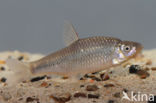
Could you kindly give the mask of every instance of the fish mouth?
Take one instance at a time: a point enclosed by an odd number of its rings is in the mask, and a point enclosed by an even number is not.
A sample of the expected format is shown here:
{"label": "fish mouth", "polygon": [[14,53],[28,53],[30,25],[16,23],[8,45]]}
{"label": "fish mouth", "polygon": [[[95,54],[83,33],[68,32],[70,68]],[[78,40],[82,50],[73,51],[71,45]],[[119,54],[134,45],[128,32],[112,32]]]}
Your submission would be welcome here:
{"label": "fish mouth", "polygon": [[131,57],[137,57],[140,53],[141,55],[141,53],[143,49],[143,45],[141,43],[135,42],[134,45],[136,48],[136,53]]}

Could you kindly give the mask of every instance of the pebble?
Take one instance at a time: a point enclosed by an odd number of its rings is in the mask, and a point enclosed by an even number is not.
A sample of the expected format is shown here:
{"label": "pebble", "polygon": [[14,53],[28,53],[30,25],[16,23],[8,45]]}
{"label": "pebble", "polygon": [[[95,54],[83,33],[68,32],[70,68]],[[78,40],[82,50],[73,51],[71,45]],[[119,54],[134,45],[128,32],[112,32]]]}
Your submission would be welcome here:
{"label": "pebble", "polygon": [[109,87],[115,87],[114,84],[105,84],[104,87],[108,88]]}
{"label": "pebble", "polygon": [[4,77],[2,77],[0,81],[4,83],[4,81],[5,83],[7,79]]}
{"label": "pebble", "polygon": [[151,75],[146,71],[144,70],[138,70],[137,75],[139,75],[141,79],[145,79]]}
{"label": "pebble", "polygon": [[88,98],[93,98],[97,99],[101,96],[98,94],[88,94]]}
{"label": "pebble", "polygon": [[146,71],[149,71],[151,69],[147,67],[143,69]]}
{"label": "pebble", "polygon": [[102,80],[96,77],[91,77],[91,79],[96,81],[100,81]]}
{"label": "pebble", "polygon": [[68,79],[70,77],[64,76],[63,75],[62,79]]}
{"label": "pebble", "polygon": [[115,103],[115,101],[113,100],[109,100],[108,103]]}
{"label": "pebble", "polygon": [[25,57],[21,56],[19,57],[18,58],[19,62],[20,61],[24,59],[24,58]]}
{"label": "pebble", "polygon": [[[101,81],[101,79],[100,79],[94,75],[89,75],[87,74],[83,77],[87,78],[91,78],[93,80],[97,81]],[[80,79],[83,80],[83,78]]]}
{"label": "pebble", "polygon": [[84,87],[84,85],[80,85],[80,88]]}
{"label": "pebble", "polygon": [[150,74],[145,70],[141,70],[141,67],[138,65],[131,65],[129,68],[129,73],[134,74],[135,74],[139,75],[141,79],[146,79]]}
{"label": "pebble", "polygon": [[74,97],[78,98],[81,97],[86,98],[86,94],[81,92],[77,92],[79,93],[75,93],[74,96]]}
{"label": "pebble", "polygon": [[91,74],[98,74],[100,72],[94,72]]}
{"label": "pebble", "polygon": [[41,85],[41,87],[48,87],[50,85],[46,82],[42,82]]}
{"label": "pebble", "polygon": [[127,93],[128,91],[128,90],[124,88],[123,91]]}
{"label": "pebble", "polygon": [[120,92],[118,92],[112,95],[115,96],[113,97],[120,98]]}
{"label": "pebble", "polygon": [[152,67],[151,70],[156,71],[156,67]]}
{"label": "pebble", "polygon": [[34,100],[35,99],[31,97],[27,97],[26,102],[28,103],[29,102],[33,102]]}
{"label": "pebble", "polygon": [[96,85],[88,85],[86,88],[87,91],[95,91],[99,89]]}
{"label": "pebble", "polygon": [[0,69],[0,70],[4,71],[5,69],[6,68],[2,66]]}
{"label": "pebble", "polygon": [[28,102],[32,103],[33,101],[37,101],[35,102],[39,103],[39,99],[37,98],[31,97],[27,97],[26,100],[27,103],[30,103]]}
{"label": "pebble", "polygon": [[138,65],[131,65],[129,68],[129,73],[134,74],[135,74],[139,71],[137,70],[140,70],[140,66]]}
{"label": "pebble", "polygon": [[46,76],[46,79],[51,79],[51,77],[50,76]]}
{"label": "pebble", "polygon": [[87,74],[84,75],[85,78],[89,78],[90,76]]}
{"label": "pebble", "polygon": [[104,81],[109,80],[110,79],[109,75],[101,74],[100,76],[103,82]]}
{"label": "pebble", "polygon": [[41,77],[37,77],[33,78],[29,81],[34,82],[41,80],[42,80],[47,76],[43,76]]}
{"label": "pebble", "polygon": [[82,76],[80,79],[81,80],[85,80]]}
{"label": "pebble", "polygon": [[71,98],[71,94],[69,93],[64,93],[60,94],[56,94],[50,95],[50,99],[51,98],[55,101],[59,103],[64,103],[70,100]]}

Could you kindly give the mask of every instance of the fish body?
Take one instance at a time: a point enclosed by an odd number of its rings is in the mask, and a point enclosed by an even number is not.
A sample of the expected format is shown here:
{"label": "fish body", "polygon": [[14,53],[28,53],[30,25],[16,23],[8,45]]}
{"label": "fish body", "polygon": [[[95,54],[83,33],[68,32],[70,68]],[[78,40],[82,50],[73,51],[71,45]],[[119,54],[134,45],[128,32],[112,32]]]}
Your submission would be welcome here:
{"label": "fish body", "polygon": [[[51,54],[37,61],[31,63],[32,74],[33,73],[46,73],[68,75],[78,74],[82,73],[82,74],[100,71],[100,70],[104,70],[121,63],[129,59],[131,57],[128,57],[122,53],[121,48],[123,44],[124,46],[124,42],[119,39],[116,38],[99,36],[100,37],[92,37],[81,39],[78,40],[73,43],[67,47],[61,50]],[[129,45],[133,46],[134,44],[137,46],[141,45],[140,44],[132,42],[129,42]],[[137,50],[135,50],[131,52],[135,52]]]}
{"label": "fish body", "polygon": [[[17,63],[20,61],[8,60],[7,59],[7,63],[10,68],[14,68],[13,70],[17,73],[24,75],[28,77],[31,75],[40,74],[59,74],[69,76],[73,75],[90,73],[108,69],[113,66],[118,65],[125,61],[126,61],[140,53],[142,49],[142,45],[140,43],[129,41],[123,41],[117,38],[100,36],[84,38],[83,39],[79,39],[77,34],[74,29],[72,25],[67,25],[67,29],[65,29],[65,34],[70,38],[66,40],[66,47],[39,60],[33,62],[27,63]],[[20,68],[20,67],[24,68],[24,70]]]}
{"label": "fish body", "polygon": [[115,38],[107,37],[89,37],[91,38],[80,39],[76,41],[69,46],[61,50],[51,54],[37,61],[31,63],[32,67],[32,72],[35,73],[42,73],[46,72],[49,73],[53,73],[67,75],[71,75],[81,73],[86,73],[95,72],[100,70],[105,69],[113,65],[113,59],[116,58],[116,49],[118,48],[118,44],[121,43],[121,40]]}

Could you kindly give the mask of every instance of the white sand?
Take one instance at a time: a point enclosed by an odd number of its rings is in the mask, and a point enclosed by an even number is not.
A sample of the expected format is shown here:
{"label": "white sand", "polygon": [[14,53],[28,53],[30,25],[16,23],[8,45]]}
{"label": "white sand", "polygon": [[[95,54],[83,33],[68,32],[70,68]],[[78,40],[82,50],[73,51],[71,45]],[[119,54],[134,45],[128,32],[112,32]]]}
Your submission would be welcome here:
{"label": "white sand", "polygon": [[[128,90],[128,93],[129,97],[132,90],[136,93],[140,92],[143,93],[152,94],[156,95],[156,70],[151,70],[151,67],[152,68],[156,68],[156,49],[152,49],[154,50],[145,50],[143,53],[145,57],[142,59],[129,61],[130,64],[139,64],[144,69],[149,68],[150,70],[147,72],[151,75],[145,79],[140,79],[140,77],[134,74],[130,74],[128,73],[128,69],[129,68],[120,66],[121,67],[112,68],[113,74],[110,74],[111,78],[110,80],[90,83],[91,82],[77,82],[73,83],[67,82],[55,82],[51,79],[46,79],[31,83],[31,82],[24,83],[20,83],[15,87],[8,88],[7,84],[6,86],[7,80],[6,83],[0,83],[0,103],[30,103],[42,103],[55,103],[55,102],[51,95],[57,96],[57,94],[62,95],[64,95],[68,97],[68,95],[63,93],[69,93],[71,96],[70,101],[69,99],[68,103],[93,103],[93,101],[96,101],[96,103],[108,103],[109,99],[110,100],[116,101],[113,103],[133,103],[125,99],[122,102],[121,97],[123,96],[122,92],[124,88]],[[14,58],[18,58],[22,55],[24,57],[23,61],[31,61],[36,60],[44,56],[41,54],[37,54],[23,53],[16,51],[12,52],[1,52],[0,55],[0,60],[5,60],[10,56]],[[91,99],[87,97],[83,98],[81,97],[76,99],[73,95],[78,92],[82,92],[86,94],[86,95],[91,94],[99,94],[99,98],[97,99]],[[10,76],[12,72],[5,64],[0,64],[0,67],[5,67],[5,71],[1,70],[0,73],[0,78]],[[98,90],[90,92],[85,90],[86,86],[90,84],[92,85],[95,84],[99,88]],[[109,84],[111,83],[116,87],[107,87],[109,88],[104,87],[104,85]],[[121,95],[118,97],[114,97],[113,95],[117,93]],[[153,64],[147,63],[151,65],[146,65],[146,63],[151,61],[152,63]],[[146,101],[136,102],[139,103],[147,103]],[[85,86],[80,88],[80,85],[84,85]],[[34,102],[28,102],[29,100]],[[48,84],[52,84],[50,85],[48,87]]]}

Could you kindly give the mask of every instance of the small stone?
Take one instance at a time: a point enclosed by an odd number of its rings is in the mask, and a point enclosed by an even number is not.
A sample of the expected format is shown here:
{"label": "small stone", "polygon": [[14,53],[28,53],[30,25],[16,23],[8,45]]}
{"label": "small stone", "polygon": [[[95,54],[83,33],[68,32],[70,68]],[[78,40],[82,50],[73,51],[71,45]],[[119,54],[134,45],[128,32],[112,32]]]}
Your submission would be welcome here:
{"label": "small stone", "polygon": [[105,74],[101,74],[100,76],[103,82],[104,81],[109,80],[110,79],[109,75]]}
{"label": "small stone", "polygon": [[42,82],[41,85],[41,87],[46,87],[50,85],[46,82]]}
{"label": "small stone", "polygon": [[2,92],[4,91],[0,90],[0,94],[4,93]]}
{"label": "small stone", "polygon": [[85,80],[82,76],[80,79],[81,80]]}
{"label": "small stone", "polygon": [[114,84],[105,84],[104,87],[108,88],[109,87],[115,87]]}
{"label": "small stone", "polygon": [[30,103],[28,102],[32,103],[33,101],[37,101],[35,102],[39,103],[39,99],[37,98],[31,97],[27,97],[26,100],[27,103]]}
{"label": "small stone", "polygon": [[0,69],[3,71],[5,70],[5,67],[2,66]]}
{"label": "small stone", "polygon": [[78,98],[81,97],[85,98],[86,96],[86,94],[81,92],[77,92],[79,93],[76,93],[75,92],[74,97]]}
{"label": "small stone", "polygon": [[70,77],[64,76],[63,75],[62,79],[68,79]]}
{"label": "small stone", "polygon": [[[90,75],[86,74],[87,75],[83,75],[85,76],[79,79],[81,80],[85,80],[85,78],[89,78],[96,81],[100,81],[102,80],[94,75]],[[97,73],[92,73],[95,74]]]}
{"label": "small stone", "polygon": [[127,93],[128,91],[128,90],[124,88],[123,91]]}
{"label": "small stone", "polygon": [[145,75],[140,76],[141,79],[146,79],[148,77]]}
{"label": "small stone", "polygon": [[51,79],[51,77],[50,76],[46,76],[46,79]]}
{"label": "small stone", "polygon": [[129,69],[129,73],[135,74],[139,75],[141,79],[144,79],[150,75],[146,70],[142,70],[140,66],[138,65],[131,65]]}
{"label": "small stone", "polygon": [[115,96],[113,97],[120,98],[120,92],[118,92],[112,95]]}
{"label": "small stone", "polygon": [[87,74],[84,75],[85,78],[89,78],[90,76]]}
{"label": "small stone", "polygon": [[129,73],[134,74],[135,74],[139,71],[137,70],[140,70],[140,66],[138,65],[131,65],[129,68]]}
{"label": "small stone", "polygon": [[84,85],[80,85],[81,88],[85,86]]}
{"label": "small stone", "polygon": [[35,82],[41,80],[42,80],[47,76],[44,76],[40,77],[36,77],[31,79],[31,82]]}
{"label": "small stone", "polygon": [[100,72],[94,72],[91,74],[98,74]]}
{"label": "small stone", "polygon": [[95,91],[99,89],[96,85],[88,85],[86,88],[87,91]]}
{"label": "small stone", "polygon": [[114,103],[114,100],[109,100],[108,103]]}
{"label": "small stone", "polygon": [[148,71],[151,69],[147,67],[143,70]]}
{"label": "small stone", "polygon": [[24,59],[24,58],[25,57],[21,56],[19,57],[18,58],[19,62],[20,61]]}
{"label": "small stone", "polygon": [[65,93],[61,94],[56,94],[50,95],[50,99],[51,98],[55,101],[59,103],[64,103],[70,100],[71,98],[71,94],[69,93]]}
{"label": "small stone", "polygon": [[100,81],[102,80],[96,77],[91,77],[91,79],[96,81]]}
{"label": "small stone", "polygon": [[138,70],[137,75],[139,75],[141,79],[145,79],[151,75],[146,71],[144,70]]}
{"label": "small stone", "polygon": [[2,83],[6,82],[7,79],[4,77],[2,77],[1,80],[1,82],[4,82]]}
{"label": "small stone", "polygon": [[33,102],[34,100],[34,98],[30,97],[29,96],[26,100],[26,102]]}
{"label": "small stone", "polygon": [[98,94],[88,94],[88,98],[93,98],[97,99],[101,96]]}
{"label": "small stone", "polygon": [[152,67],[151,69],[152,71],[156,71],[156,67]]}

